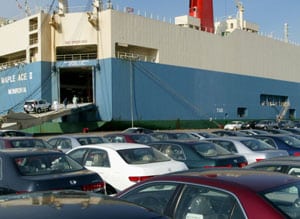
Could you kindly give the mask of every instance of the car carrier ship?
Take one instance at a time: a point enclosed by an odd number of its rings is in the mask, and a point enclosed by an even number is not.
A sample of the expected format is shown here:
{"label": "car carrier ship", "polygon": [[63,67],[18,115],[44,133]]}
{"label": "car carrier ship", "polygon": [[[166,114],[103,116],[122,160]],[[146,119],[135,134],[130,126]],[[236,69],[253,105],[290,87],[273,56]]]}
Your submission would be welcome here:
{"label": "car carrier ship", "polygon": [[78,96],[78,102],[92,105],[88,109],[48,121],[49,123],[59,125],[69,123],[73,125],[81,122],[95,124],[99,122],[108,124],[119,123],[134,125],[141,124],[152,124],[153,128],[180,127],[199,128],[221,124],[225,120],[282,119],[298,119],[297,113],[300,109],[300,61],[300,46],[286,41],[278,40],[259,34],[259,26],[243,19],[243,5],[237,1],[238,16],[214,23],[212,0],[191,0],[186,15],[175,17],[173,22],[150,18],[136,13],[130,7],[123,11],[114,9],[113,2],[94,0],[90,10],[70,11],[67,0],[58,0],[58,10],[39,11],[17,20],[1,19],[0,36],[0,114],[4,116],[11,112],[22,113],[25,100],[38,99],[61,103],[66,97],[71,102],[73,95]]}

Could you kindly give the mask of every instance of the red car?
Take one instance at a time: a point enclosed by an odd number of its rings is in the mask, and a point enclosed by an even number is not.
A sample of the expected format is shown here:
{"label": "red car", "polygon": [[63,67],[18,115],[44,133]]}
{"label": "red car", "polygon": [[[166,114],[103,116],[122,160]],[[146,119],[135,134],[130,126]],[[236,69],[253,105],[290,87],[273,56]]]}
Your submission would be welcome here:
{"label": "red car", "polygon": [[143,206],[153,210],[171,218],[219,218],[242,219],[263,219],[270,218],[274,219],[285,218],[300,218],[300,178],[294,177],[286,174],[242,169],[234,169],[212,168],[204,170],[192,170],[176,173],[154,177],[133,186],[119,193],[117,197]]}

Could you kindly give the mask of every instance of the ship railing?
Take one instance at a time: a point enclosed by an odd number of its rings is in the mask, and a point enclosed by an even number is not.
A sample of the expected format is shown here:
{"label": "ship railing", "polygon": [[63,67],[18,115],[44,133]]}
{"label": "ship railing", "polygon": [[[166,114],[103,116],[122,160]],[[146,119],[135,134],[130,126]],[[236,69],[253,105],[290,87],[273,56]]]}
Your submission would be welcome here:
{"label": "ship railing", "polygon": [[153,62],[155,62],[155,57],[151,56],[148,56],[134,53],[122,52],[117,52],[117,58],[122,59],[138,61]]}
{"label": "ship railing", "polygon": [[84,60],[97,59],[97,53],[84,53],[82,54],[68,54],[60,55],[56,55],[56,60],[59,61],[67,61],[80,60]]}
{"label": "ship railing", "polygon": [[0,63],[0,70],[3,70],[11,67],[15,67],[23,64],[26,63],[26,59],[17,59],[12,61]]}

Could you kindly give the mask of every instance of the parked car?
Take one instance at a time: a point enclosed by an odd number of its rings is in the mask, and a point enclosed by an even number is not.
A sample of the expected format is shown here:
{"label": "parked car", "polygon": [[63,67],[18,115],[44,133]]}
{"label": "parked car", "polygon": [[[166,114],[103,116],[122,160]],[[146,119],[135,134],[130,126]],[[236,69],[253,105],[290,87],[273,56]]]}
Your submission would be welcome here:
{"label": "parked car", "polygon": [[88,170],[65,154],[58,151],[32,148],[30,149],[4,149],[0,150],[0,170],[1,174],[0,181],[0,195],[22,193],[51,190],[71,189],[78,190],[99,192],[103,192],[104,186],[104,182],[98,174]]}
{"label": "parked car", "polygon": [[285,130],[294,134],[299,135],[300,135],[300,128],[284,128],[281,130]]}
{"label": "parked car", "polygon": [[276,128],[275,129],[279,128],[279,127],[278,123],[274,120],[262,120],[258,121],[255,125],[255,129],[263,129],[265,130],[272,129]]}
{"label": "parked car", "polygon": [[222,137],[220,138],[214,138],[206,139],[206,140],[214,143],[219,145],[229,151],[236,154],[241,154],[246,157],[248,164],[266,159],[274,157],[284,156],[288,156],[289,155],[286,150],[282,150],[276,149],[263,141],[250,137]]}
{"label": "parked car", "polygon": [[50,144],[43,139],[41,138],[33,137],[29,137],[0,137],[0,149],[11,148],[38,148],[51,149],[55,149]]}
{"label": "parked car", "polygon": [[208,138],[217,137],[219,136],[215,134],[210,132],[202,131],[197,131],[195,132],[191,132],[191,134],[199,138],[200,140]]}
{"label": "parked car", "polygon": [[223,136],[243,136],[247,137],[248,135],[245,133],[243,133],[239,131],[223,130],[216,130],[212,132],[214,134],[222,137]]}
{"label": "parked car", "polygon": [[75,160],[89,169],[98,173],[106,183],[107,194],[111,194],[120,191],[138,182],[157,175],[178,171],[186,170],[187,168],[183,162],[174,161],[158,151],[148,146],[134,143],[105,143],[96,145],[82,146],[73,149],[66,153]]}
{"label": "parked car", "polygon": [[244,129],[255,129],[255,124],[259,121],[255,120],[250,120],[252,121],[247,121],[242,124],[241,127],[242,131]]}
{"label": "parked car", "polygon": [[26,132],[18,130],[13,130],[5,129],[7,130],[2,129],[4,130],[0,130],[0,136],[3,137],[7,136],[11,137],[26,136],[33,136],[33,134],[31,133]]}
{"label": "parked car", "polygon": [[159,142],[155,142],[148,144],[153,147],[175,160],[184,162],[189,169],[195,168],[212,167],[242,167],[247,165],[247,161],[244,156],[240,155],[236,155],[228,151],[217,145],[210,142],[204,141],[195,141],[191,142],[181,141],[163,141]]}
{"label": "parked car", "polygon": [[261,134],[266,134],[270,133],[264,130],[256,129],[245,129],[243,130],[239,130],[239,132],[249,135],[249,136]]}
{"label": "parked car", "polygon": [[286,156],[284,157],[278,157],[265,160],[255,163],[248,165],[246,168],[258,170],[262,170],[266,171],[277,172],[283,173],[295,176],[300,177],[300,157],[298,156]]}
{"label": "parked car", "polygon": [[262,140],[267,143],[273,147],[277,149],[285,150],[290,154],[288,155],[296,156],[300,156],[300,140],[290,135],[282,134],[270,134],[266,135],[260,135],[252,136],[258,139]]}
{"label": "parked car", "polygon": [[189,140],[194,141],[199,139],[200,138],[196,136],[191,132],[179,132],[171,131],[173,132],[161,131],[156,131],[158,132],[151,133],[151,137],[152,136],[157,139],[162,140],[175,140],[173,139],[180,140]]}
{"label": "parked car", "polygon": [[154,132],[153,130],[141,127],[131,127],[129,128],[128,128],[122,131],[122,133],[138,133],[149,134]]}
{"label": "parked car", "polygon": [[108,142],[108,140],[100,136],[96,135],[79,134],[77,135],[61,135],[47,138],[47,142],[55,148],[56,148],[64,152],[66,152],[71,149],[79,146],[92,144],[96,144]]}
{"label": "parked car", "polygon": [[156,141],[157,139],[148,134],[138,133],[111,133],[103,136],[108,142],[117,143],[133,143],[148,144],[149,142]]}
{"label": "parked car", "polygon": [[23,107],[25,112],[28,113],[33,112],[37,113],[46,112],[51,110],[51,104],[45,100],[29,100],[25,102],[24,107]]}
{"label": "parked car", "polygon": [[120,199],[129,201],[138,204],[162,214],[170,218],[221,218],[244,219],[263,219],[270,218],[274,219],[293,218],[299,218],[300,214],[299,207],[300,179],[286,174],[258,171],[240,168],[238,169],[210,168],[202,171],[194,170],[154,177],[138,184],[122,192],[117,195]]}
{"label": "parked car", "polygon": [[295,126],[294,121],[288,120],[282,120],[278,122],[278,126],[280,129],[287,128],[294,128]]}
{"label": "parked car", "polygon": [[233,131],[237,130],[240,130],[242,125],[245,123],[242,121],[232,121],[229,123],[225,124],[224,129],[225,130],[235,130]]}
{"label": "parked car", "polygon": [[97,218],[118,219],[166,219],[166,218],[150,210],[129,202],[113,197],[98,195],[94,193],[88,193],[80,191],[68,190],[63,190],[61,191],[52,191],[31,193],[9,196],[0,196],[0,206],[1,218],[24,219],[24,218],[37,219],[43,218],[48,219],[52,218],[59,219],[93,219]]}

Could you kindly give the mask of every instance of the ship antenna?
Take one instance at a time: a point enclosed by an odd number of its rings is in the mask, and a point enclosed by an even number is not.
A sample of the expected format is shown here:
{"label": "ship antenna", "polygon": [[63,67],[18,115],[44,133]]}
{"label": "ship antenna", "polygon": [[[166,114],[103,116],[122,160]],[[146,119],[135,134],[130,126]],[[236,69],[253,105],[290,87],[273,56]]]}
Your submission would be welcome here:
{"label": "ship antenna", "polygon": [[285,23],[284,26],[284,41],[286,42],[290,41],[288,39],[289,32],[288,34],[288,23]]}
{"label": "ship antenna", "polygon": [[107,3],[107,9],[113,9],[112,1],[110,0],[108,0]]}

